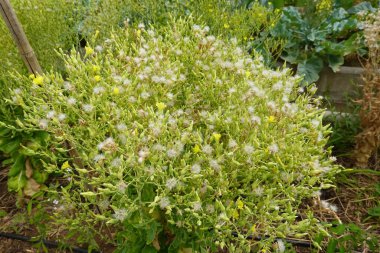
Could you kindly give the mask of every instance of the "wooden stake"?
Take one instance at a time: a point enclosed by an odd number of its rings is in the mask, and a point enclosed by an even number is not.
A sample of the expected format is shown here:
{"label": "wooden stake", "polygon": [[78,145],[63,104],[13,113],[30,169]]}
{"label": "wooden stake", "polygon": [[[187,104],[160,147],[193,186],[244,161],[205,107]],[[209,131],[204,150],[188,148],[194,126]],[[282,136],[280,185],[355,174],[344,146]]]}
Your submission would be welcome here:
{"label": "wooden stake", "polygon": [[10,0],[0,0],[0,11],[1,15],[5,22],[8,28],[11,33],[14,40],[17,45],[20,54],[21,54],[22,58],[30,73],[35,75],[42,74],[42,70],[32,48],[19,21],[18,20],[16,14],[9,1]]}

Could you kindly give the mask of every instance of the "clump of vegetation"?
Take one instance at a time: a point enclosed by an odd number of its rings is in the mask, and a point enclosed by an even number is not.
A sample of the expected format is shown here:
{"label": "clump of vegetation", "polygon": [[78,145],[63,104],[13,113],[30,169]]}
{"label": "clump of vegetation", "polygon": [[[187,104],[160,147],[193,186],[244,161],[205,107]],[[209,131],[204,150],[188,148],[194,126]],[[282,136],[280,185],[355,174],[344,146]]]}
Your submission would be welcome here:
{"label": "clump of vegetation", "polygon": [[363,76],[364,83],[363,88],[363,98],[360,102],[361,108],[360,117],[362,132],[357,135],[355,151],[356,165],[359,167],[367,167],[369,158],[378,151],[380,140],[380,125],[378,120],[380,109],[380,72],[379,74],[380,58],[379,42],[380,40],[380,30],[379,26],[380,22],[380,12],[378,9],[377,13],[370,15],[366,24],[364,32],[366,44],[369,50],[369,54],[368,61],[365,67],[365,72]]}
{"label": "clump of vegetation", "polygon": [[[253,59],[239,46],[236,38],[227,40],[211,35],[208,26],[193,25],[191,20],[171,21],[169,27],[157,29],[141,26],[117,30],[107,39],[95,39],[86,49],[84,60],[74,50],[69,56],[62,54],[67,71],[65,78],[56,72],[30,79],[21,75],[13,80],[19,86],[12,94],[11,104],[24,110],[23,128],[48,131],[52,136],[51,145],[61,152],[66,142],[66,153],[72,158],[65,160],[54,158],[55,163],[42,165],[43,170],[60,175],[60,184],[52,182],[46,192],[49,200],[42,201],[43,205],[53,205],[54,222],[78,240],[87,242],[96,247],[94,238],[99,237],[111,242],[116,234],[118,249],[133,252],[153,252],[164,249],[174,252],[186,250],[215,252],[219,248],[227,248],[231,251],[270,249],[275,242],[282,248],[284,243],[277,238],[294,237],[312,238],[316,234],[324,231],[323,225],[308,212],[302,220],[297,219],[298,208],[304,199],[313,197],[318,190],[329,187],[336,169],[324,148],[329,130],[321,124],[322,113],[309,93],[299,93],[300,78],[290,76],[289,70],[273,71],[264,66],[262,57],[257,56]],[[265,236],[261,242],[247,240],[247,235]]]}
{"label": "clump of vegetation", "polygon": [[[82,17],[83,11],[82,6],[75,1],[54,0],[38,1],[19,0],[11,2],[30,42],[43,68],[48,71],[53,68],[58,70],[62,63],[53,51],[60,48],[67,50],[78,44],[78,25]],[[17,71],[26,73],[27,70],[20,57],[16,46],[4,22],[0,22],[0,57],[2,61],[0,68],[1,77],[0,81],[6,82],[6,77],[9,71]]]}
{"label": "clump of vegetation", "polygon": [[156,27],[166,25],[173,18],[177,18],[192,17],[196,23],[202,23],[206,25],[210,28],[210,33],[223,36],[230,38],[236,38],[239,44],[244,45],[247,49],[259,51],[265,56],[267,62],[275,61],[281,52],[283,44],[281,39],[269,37],[269,32],[273,26],[277,23],[280,17],[280,13],[264,6],[256,2],[246,6],[238,1],[217,0],[180,1],[150,0],[141,1],[131,0],[112,0],[110,1],[92,1],[87,5],[88,12],[81,26],[81,33],[88,36],[92,36],[98,29],[104,32],[100,35],[107,37],[112,28],[123,27],[126,25],[136,25],[145,26],[152,25]]}
{"label": "clump of vegetation", "polygon": [[347,10],[338,5],[334,5],[331,1],[309,1],[310,5],[302,9],[292,6],[283,9],[282,16],[271,33],[276,38],[281,38],[287,41],[284,47],[281,57],[286,62],[297,65],[297,74],[305,76],[305,83],[311,83],[318,80],[320,72],[325,65],[330,67],[335,73],[344,62],[346,56],[354,54],[363,56],[366,52],[362,34],[364,26],[363,21],[366,14],[375,10],[369,3],[364,2],[354,6]]}

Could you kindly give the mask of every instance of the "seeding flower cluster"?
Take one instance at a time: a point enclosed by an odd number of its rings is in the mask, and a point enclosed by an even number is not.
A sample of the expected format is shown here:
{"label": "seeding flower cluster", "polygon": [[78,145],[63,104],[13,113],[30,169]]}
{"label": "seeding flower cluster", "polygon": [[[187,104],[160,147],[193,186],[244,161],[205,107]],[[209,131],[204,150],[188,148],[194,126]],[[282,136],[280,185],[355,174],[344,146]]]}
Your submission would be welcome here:
{"label": "seeding flower cluster", "polygon": [[[81,227],[96,234],[94,224],[102,224],[115,229],[120,247],[130,247],[128,252],[140,252],[145,247],[202,250],[216,251],[218,247],[245,252],[249,249],[269,249],[278,238],[310,236],[324,230],[318,220],[309,215],[300,218],[296,216],[302,201],[315,195],[318,190],[329,186],[330,180],[336,171],[325,147],[328,129],[321,124],[322,112],[311,97],[313,90],[299,89],[300,78],[289,75],[289,70],[276,71],[266,68],[260,56],[250,57],[237,43],[236,39],[225,41],[210,34],[207,26],[191,25],[190,21],[178,21],[169,28],[155,29],[142,26],[120,30],[104,41],[94,40],[92,46],[86,47],[84,57],[73,51],[70,56],[63,55],[67,72],[64,77],[53,73],[42,76],[20,77],[26,85],[14,90],[12,102],[25,110],[25,125],[32,128],[40,128],[52,133],[58,146],[64,147],[71,156],[59,169],[48,168],[64,178],[68,183],[62,187],[50,186],[49,193],[60,207],[55,209],[57,222],[66,225],[66,229],[77,229],[72,220],[80,220]],[[248,235],[268,237],[260,242],[245,239]],[[284,249],[284,241],[277,241],[278,248]]]}

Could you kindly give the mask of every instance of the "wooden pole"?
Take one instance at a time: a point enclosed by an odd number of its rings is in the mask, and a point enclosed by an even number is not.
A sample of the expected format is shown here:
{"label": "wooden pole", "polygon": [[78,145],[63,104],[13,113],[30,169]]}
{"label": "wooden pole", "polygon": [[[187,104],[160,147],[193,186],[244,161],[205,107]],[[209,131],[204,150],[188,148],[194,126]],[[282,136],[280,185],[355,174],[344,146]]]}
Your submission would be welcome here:
{"label": "wooden pole", "polygon": [[32,48],[19,21],[18,20],[16,14],[9,1],[10,0],[0,0],[0,11],[1,15],[5,22],[8,28],[11,33],[14,40],[17,45],[20,54],[21,54],[22,58],[30,73],[35,75],[42,74],[42,70]]}

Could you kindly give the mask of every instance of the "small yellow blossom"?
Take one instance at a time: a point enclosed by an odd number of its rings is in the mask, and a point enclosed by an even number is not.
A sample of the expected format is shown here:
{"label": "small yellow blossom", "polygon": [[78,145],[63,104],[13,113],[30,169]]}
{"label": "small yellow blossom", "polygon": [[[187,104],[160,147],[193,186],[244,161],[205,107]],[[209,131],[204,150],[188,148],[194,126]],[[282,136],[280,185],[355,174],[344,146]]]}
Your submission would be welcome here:
{"label": "small yellow blossom", "polygon": [[94,49],[90,47],[85,47],[85,54],[86,56],[91,55],[94,53]]}
{"label": "small yellow blossom", "polygon": [[226,29],[230,28],[230,25],[226,23],[224,25],[225,30]]}
{"label": "small yellow blossom", "polygon": [[42,85],[44,81],[44,78],[42,76],[38,75],[33,79],[33,84],[40,85]]}
{"label": "small yellow blossom", "polygon": [[28,78],[33,80],[35,77],[35,75],[34,74],[30,74],[29,76],[30,77]]}
{"label": "small yellow blossom", "polygon": [[193,148],[193,152],[196,153],[202,152],[201,151],[201,150],[199,146],[200,145],[195,145]]}
{"label": "small yellow blossom", "polygon": [[161,102],[157,102],[156,104],[157,108],[161,111],[165,109],[167,106],[166,104]]}
{"label": "small yellow blossom", "polygon": [[244,205],[244,202],[239,199],[236,201],[236,204],[239,210],[240,208],[240,210],[243,209]]}
{"label": "small yellow blossom", "polygon": [[93,65],[92,67],[92,71],[97,73],[98,72],[100,71],[100,67],[96,65]]}
{"label": "small yellow blossom", "polygon": [[245,74],[245,75],[248,79],[251,75],[251,72],[250,71],[246,71]]}
{"label": "small yellow blossom", "polygon": [[221,134],[217,133],[213,133],[213,135],[212,135],[216,142],[220,142],[219,141],[221,137]]}
{"label": "small yellow blossom", "polygon": [[235,208],[232,213],[232,217],[235,219],[238,219],[239,217],[239,213]]}
{"label": "small yellow blossom", "polygon": [[120,89],[118,87],[114,87],[113,90],[113,94],[116,95],[120,94]]}
{"label": "small yellow blossom", "polygon": [[276,120],[275,116],[272,115],[268,117],[268,122],[271,123],[277,122],[276,121]]}
{"label": "small yellow blossom", "polygon": [[98,82],[101,80],[101,76],[97,75],[95,75],[94,78],[95,81]]}
{"label": "small yellow blossom", "polygon": [[71,167],[68,161],[67,161],[63,163],[61,167],[61,169],[65,170],[66,169],[71,168]]}
{"label": "small yellow blossom", "polygon": [[141,30],[137,30],[136,33],[137,37],[140,37],[141,35]]}

